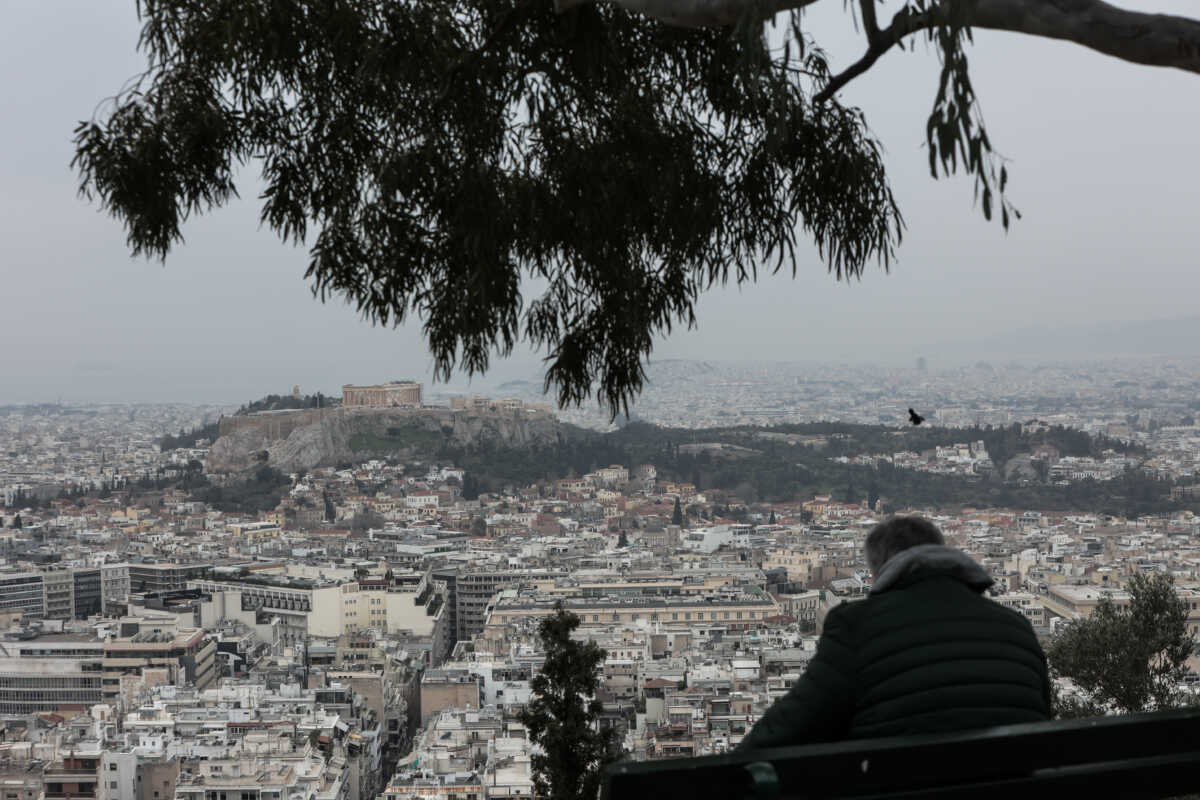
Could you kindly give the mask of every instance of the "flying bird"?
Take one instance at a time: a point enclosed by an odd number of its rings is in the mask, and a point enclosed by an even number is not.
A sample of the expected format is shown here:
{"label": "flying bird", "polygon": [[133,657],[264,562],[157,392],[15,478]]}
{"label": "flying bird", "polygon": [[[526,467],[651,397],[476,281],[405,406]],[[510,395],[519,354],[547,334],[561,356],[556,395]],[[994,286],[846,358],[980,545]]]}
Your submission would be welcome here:
{"label": "flying bird", "polygon": [[915,426],[919,426],[925,421],[925,417],[921,416],[910,407],[908,410],[910,422]]}

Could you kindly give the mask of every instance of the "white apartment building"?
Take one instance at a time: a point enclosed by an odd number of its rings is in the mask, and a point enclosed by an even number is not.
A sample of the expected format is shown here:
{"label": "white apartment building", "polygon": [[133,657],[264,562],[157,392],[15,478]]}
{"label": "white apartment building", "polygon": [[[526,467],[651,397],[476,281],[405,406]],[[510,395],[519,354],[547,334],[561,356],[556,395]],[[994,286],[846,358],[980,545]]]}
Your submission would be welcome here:
{"label": "white apartment building", "polygon": [[708,528],[690,530],[682,537],[681,546],[685,549],[709,555],[724,546],[734,546],[734,534],[729,525],[720,525]]}
{"label": "white apartment building", "polygon": [[386,632],[404,630],[420,635],[432,633],[444,614],[444,604],[430,612],[432,589],[425,580],[414,587],[365,587],[354,581],[320,583],[315,581],[251,581],[206,579],[190,581],[188,586],[211,594],[212,598],[201,610],[201,623],[210,627],[221,619],[239,619],[258,629],[258,619],[277,629],[279,638],[285,643],[298,643],[308,636],[335,638],[340,635],[370,629]]}
{"label": "white apartment building", "polygon": [[437,508],[439,504],[439,496],[433,492],[415,492],[405,496],[405,505],[409,508],[424,509]]}
{"label": "white apartment building", "polygon": [[112,612],[111,606],[127,604],[130,589],[130,578],[129,565],[125,563],[119,564],[106,564],[100,566],[101,578],[102,602],[105,615]]}

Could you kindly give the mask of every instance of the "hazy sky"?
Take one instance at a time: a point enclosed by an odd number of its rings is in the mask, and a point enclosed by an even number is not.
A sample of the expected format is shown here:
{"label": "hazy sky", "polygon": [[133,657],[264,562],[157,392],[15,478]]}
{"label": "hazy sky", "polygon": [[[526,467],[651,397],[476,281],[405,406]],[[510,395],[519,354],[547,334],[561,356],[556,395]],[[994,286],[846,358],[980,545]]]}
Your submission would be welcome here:
{"label": "hazy sky", "polygon": [[[660,345],[655,356],[726,359],[857,360],[908,363],[922,352],[936,363],[939,342],[1003,336],[1014,328],[1091,326],[1109,319],[1158,319],[1200,314],[1196,245],[1200,199],[1200,75],[1130,65],[1066,44],[980,31],[970,55],[992,140],[1011,162],[1009,190],[1025,217],[1006,235],[972,208],[969,179],[931,180],[923,147],[924,124],[936,86],[938,59],[922,46],[913,53],[895,51],[843,92],[844,101],[860,105],[887,148],[891,180],[909,225],[899,259],[888,276],[875,269],[851,285],[836,283],[812,253],[796,277],[764,278],[757,286],[714,292],[701,302],[697,331],[678,332]],[[134,48],[138,31],[134,0],[5,0],[0,46],[0,401],[240,401],[300,385],[305,391],[400,377],[428,378],[429,359],[418,327],[374,329],[341,303],[318,304],[302,277],[308,258],[258,228],[254,197],[187,225],[185,243],[162,264],[129,258],[121,226],[75,196],[76,179],[70,169],[72,128],[144,64]],[[859,55],[860,44],[838,0],[827,0],[808,16],[810,28],[841,64]],[[539,374],[536,358],[527,354],[502,364],[475,386]],[[1139,9],[1198,14],[1193,2],[1127,3]]]}

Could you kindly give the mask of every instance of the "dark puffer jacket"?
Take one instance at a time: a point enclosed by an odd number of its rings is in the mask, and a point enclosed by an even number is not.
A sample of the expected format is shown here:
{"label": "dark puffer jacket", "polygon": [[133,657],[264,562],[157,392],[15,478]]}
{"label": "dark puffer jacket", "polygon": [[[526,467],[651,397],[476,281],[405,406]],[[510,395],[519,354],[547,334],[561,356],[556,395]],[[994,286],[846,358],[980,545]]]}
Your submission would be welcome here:
{"label": "dark puffer jacket", "polygon": [[794,687],[771,707],[740,744],[739,750],[859,738],[941,732],[1049,719],[1050,691],[1046,660],[1028,621],[1020,614],[980,595],[993,581],[979,565],[958,549],[926,544],[899,553],[884,566],[867,600],[839,605],[828,613],[816,654]]}

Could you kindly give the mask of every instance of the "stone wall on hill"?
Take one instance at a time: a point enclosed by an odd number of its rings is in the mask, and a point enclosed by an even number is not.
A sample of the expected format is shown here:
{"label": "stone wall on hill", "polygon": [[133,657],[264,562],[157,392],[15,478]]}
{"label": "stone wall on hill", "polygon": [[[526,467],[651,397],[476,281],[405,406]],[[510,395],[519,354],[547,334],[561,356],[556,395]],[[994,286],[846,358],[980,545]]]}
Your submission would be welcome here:
{"label": "stone wall on hill", "polygon": [[323,416],[339,409],[333,408],[301,409],[258,412],[252,414],[223,416],[219,421],[219,436],[223,437],[244,430],[257,430],[270,439],[285,439],[297,428],[319,422]]}

